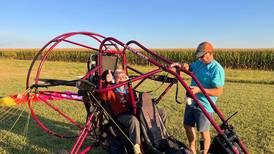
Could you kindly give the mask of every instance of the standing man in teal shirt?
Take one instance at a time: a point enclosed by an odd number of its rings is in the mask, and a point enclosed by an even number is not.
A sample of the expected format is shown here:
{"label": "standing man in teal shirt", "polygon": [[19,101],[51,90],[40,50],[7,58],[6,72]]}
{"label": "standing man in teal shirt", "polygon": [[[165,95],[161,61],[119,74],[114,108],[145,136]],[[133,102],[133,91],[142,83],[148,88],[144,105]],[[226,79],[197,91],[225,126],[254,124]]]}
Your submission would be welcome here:
{"label": "standing man in teal shirt", "polygon": [[[198,45],[195,56],[199,59],[189,65],[184,63],[185,68],[190,70],[196,76],[203,87],[214,103],[216,103],[218,97],[223,93],[223,89],[225,76],[223,67],[214,59],[214,50],[212,45],[208,42],[203,42]],[[189,146],[195,154],[196,154],[196,150],[195,146],[196,138],[195,125],[197,129],[201,134],[201,136],[204,141],[204,148],[202,154],[207,154],[209,149],[211,140],[210,133],[210,127],[211,123],[203,113],[197,104],[193,100],[190,104],[186,105],[184,117],[184,126],[189,143]],[[212,117],[214,111],[206,98],[202,93],[200,89],[192,79],[190,87],[192,91],[196,96],[200,102]]]}

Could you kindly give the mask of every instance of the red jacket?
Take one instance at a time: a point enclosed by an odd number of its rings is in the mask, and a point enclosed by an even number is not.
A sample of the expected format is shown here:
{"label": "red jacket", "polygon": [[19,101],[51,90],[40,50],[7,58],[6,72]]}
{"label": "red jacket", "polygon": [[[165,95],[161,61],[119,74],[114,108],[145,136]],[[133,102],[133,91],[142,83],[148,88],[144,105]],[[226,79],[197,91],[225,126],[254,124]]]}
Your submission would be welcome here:
{"label": "red jacket", "polygon": [[101,95],[101,99],[105,101],[110,104],[111,109],[113,114],[115,115],[119,115],[125,113],[129,111],[129,110],[128,106],[129,107],[128,103],[130,102],[130,97],[129,97],[123,93],[121,93],[119,92],[122,98],[123,96],[127,102],[127,104],[123,104],[121,100],[120,101],[120,97],[113,91],[111,90],[106,92]]}

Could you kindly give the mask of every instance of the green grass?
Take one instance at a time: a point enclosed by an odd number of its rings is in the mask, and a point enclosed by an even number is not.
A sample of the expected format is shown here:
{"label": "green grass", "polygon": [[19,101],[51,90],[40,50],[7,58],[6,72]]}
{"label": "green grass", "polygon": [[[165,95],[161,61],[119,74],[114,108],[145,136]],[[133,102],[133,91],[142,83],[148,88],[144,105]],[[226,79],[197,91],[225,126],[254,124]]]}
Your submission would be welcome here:
{"label": "green grass", "polygon": [[[268,71],[234,70],[232,69],[226,69],[226,80],[224,93],[220,98],[217,104],[226,118],[238,110],[239,113],[229,121],[236,129],[237,133],[246,144],[251,153],[274,153],[273,137],[274,123],[274,100],[273,96],[274,90],[274,72]],[[0,108],[0,153],[49,153],[63,149],[70,150],[75,140],[67,139],[62,139],[46,134],[30,116],[28,108],[24,104],[10,111],[9,114],[3,115],[8,108]],[[31,61],[19,60],[0,59],[0,81],[1,85],[0,92],[0,97],[24,92],[26,74]],[[184,104],[180,105],[175,103],[174,99],[175,87],[167,95],[159,105],[162,108],[168,111],[168,129],[170,133],[178,139],[186,143],[187,142],[184,129],[182,124],[184,108]],[[41,73],[41,77],[63,79],[74,79],[85,73],[86,65],[83,63],[47,62]],[[79,130],[73,126],[67,121],[41,103],[34,103],[35,108],[37,115],[45,125],[61,133],[76,134]],[[85,110],[80,102],[73,102],[65,101],[59,102],[57,101],[53,104],[59,107],[66,113],[82,124],[85,118]],[[160,85],[149,82],[140,89],[154,89]],[[148,67],[134,66],[144,71],[153,69],[152,67]],[[183,99],[184,90],[180,88],[181,99]],[[160,91],[159,89],[151,95],[156,96]],[[93,152],[104,152],[95,148]],[[11,129],[16,120],[16,125]],[[17,119],[21,113],[21,116],[17,122]],[[76,90],[74,87],[69,90]],[[191,81],[187,77],[187,82]]]}

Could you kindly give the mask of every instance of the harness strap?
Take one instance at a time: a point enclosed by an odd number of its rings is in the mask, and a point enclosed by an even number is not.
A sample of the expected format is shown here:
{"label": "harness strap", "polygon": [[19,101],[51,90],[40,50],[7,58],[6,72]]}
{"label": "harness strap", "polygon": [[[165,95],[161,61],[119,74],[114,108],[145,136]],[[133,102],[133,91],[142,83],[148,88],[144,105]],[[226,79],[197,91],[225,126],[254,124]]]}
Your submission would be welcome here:
{"label": "harness strap", "polygon": [[115,94],[119,97],[120,103],[126,106],[127,106],[128,112],[131,113],[132,113],[132,112],[133,106],[132,108],[131,103],[128,102],[125,98],[126,97],[123,97],[120,93],[120,92],[115,89],[113,90]]}

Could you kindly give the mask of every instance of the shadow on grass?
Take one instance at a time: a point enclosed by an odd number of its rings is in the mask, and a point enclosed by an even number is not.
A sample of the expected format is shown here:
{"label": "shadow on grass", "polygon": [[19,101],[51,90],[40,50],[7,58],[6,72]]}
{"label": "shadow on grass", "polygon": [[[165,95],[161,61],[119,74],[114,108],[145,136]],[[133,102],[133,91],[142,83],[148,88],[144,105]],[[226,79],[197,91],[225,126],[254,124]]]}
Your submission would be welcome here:
{"label": "shadow on grass", "polygon": [[[14,153],[51,153],[57,151],[64,150],[70,151],[76,139],[77,138],[64,139],[54,136],[50,135],[43,130],[32,117],[29,112],[23,111],[19,107],[18,109],[8,110],[8,108],[1,108],[0,119],[0,132],[1,136],[0,141],[0,152]],[[52,130],[63,135],[76,136],[79,134],[80,130],[79,128],[69,122],[67,123],[48,119],[44,117],[37,115],[37,116],[42,123],[51,130]],[[85,147],[89,144],[85,142],[84,147]],[[84,126],[84,123],[79,123],[80,125]],[[84,119],[87,117],[83,117]]]}

